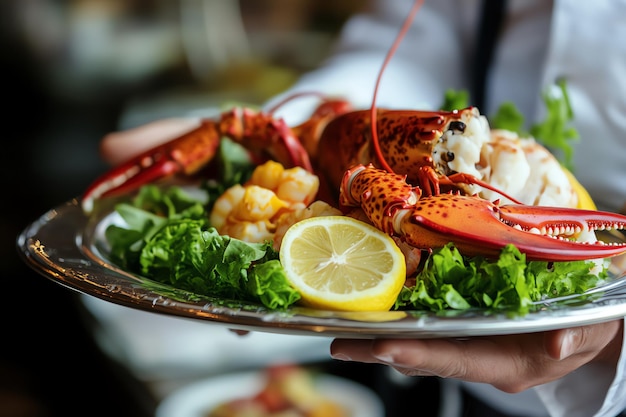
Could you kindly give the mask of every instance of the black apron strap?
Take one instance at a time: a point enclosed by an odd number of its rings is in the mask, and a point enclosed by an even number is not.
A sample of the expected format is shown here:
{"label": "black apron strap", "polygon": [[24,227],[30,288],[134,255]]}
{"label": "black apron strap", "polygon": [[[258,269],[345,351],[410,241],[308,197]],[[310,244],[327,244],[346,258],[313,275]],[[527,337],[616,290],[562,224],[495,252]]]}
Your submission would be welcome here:
{"label": "black apron strap", "polygon": [[483,0],[482,12],[479,24],[479,30],[475,50],[472,77],[472,87],[471,91],[472,101],[472,105],[478,107],[482,112],[487,103],[485,96],[486,82],[494,51],[496,42],[503,24],[507,0]]}

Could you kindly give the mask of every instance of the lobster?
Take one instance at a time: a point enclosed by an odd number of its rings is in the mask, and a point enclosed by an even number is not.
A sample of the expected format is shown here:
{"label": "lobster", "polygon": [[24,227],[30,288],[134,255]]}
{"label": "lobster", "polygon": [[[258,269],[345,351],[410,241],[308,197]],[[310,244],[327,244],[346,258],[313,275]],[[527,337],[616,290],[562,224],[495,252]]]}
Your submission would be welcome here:
{"label": "lobster", "polygon": [[[442,146],[449,135],[461,134],[480,116],[476,107],[453,111],[388,110],[376,108],[374,98],[371,109],[354,111],[348,102],[340,99],[326,99],[305,123],[290,128],[283,119],[273,117],[273,111],[261,112],[238,108],[222,113],[218,119],[205,119],[196,129],[167,143],[149,150],[114,168],[99,178],[87,189],[82,198],[83,211],[89,213],[97,199],[131,191],[146,183],[178,174],[191,175],[208,165],[217,152],[222,137],[227,137],[243,145],[254,155],[255,160],[274,159],[288,167],[299,166],[318,174],[331,192],[339,190],[338,203],[343,206],[360,206],[373,224],[390,235],[399,236],[417,248],[429,250],[453,242],[463,254],[494,256],[508,243],[513,243],[529,260],[562,261],[611,257],[626,252],[626,243],[577,243],[562,236],[583,230],[626,229],[626,216],[614,213],[564,208],[525,205],[472,175],[452,168],[456,154]],[[498,193],[514,203],[504,205],[475,196],[468,187],[474,184]]]}
{"label": "lobster", "polygon": [[[248,147],[258,160],[272,158],[289,167],[297,166],[316,171],[328,181],[330,189],[339,190],[339,204],[344,207],[360,206],[376,226],[390,235],[399,235],[413,246],[423,249],[439,247],[452,241],[463,254],[493,256],[506,244],[512,243],[531,260],[581,260],[614,256],[626,251],[626,244],[578,243],[546,236],[555,231],[565,230],[626,229],[626,215],[588,210],[513,204],[502,205],[471,195],[462,195],[456,185],[476,184],[490,189],[494,188],[470,175],[451,171],[447,163],[454,159],[454,154],[432,155],[445,132],[463,130],[469,118],[477,115],[477,108],[448,112],[377,110],[379,120],[378,135],[379,150],[384,157],[378,158],[369,129],[371,124],[369,110],[349,111],[350,106],[343,101],[331,100],[323,103],[303,125],[289,128],[282,119],[273,118],[269,113],[258,113],[244,109],[235,109],[224,113],[218,121],[204,120],[198,128],[170,142],[152,149],[116,167],[95,181],[81,198],[85,212],[91,211],[95,199],[130,191],[148,182],[178,174],[191,175],[210,162],[216,153],[222,136],[226,136]],[[393,172],[382,168],[380,158],[392,166]],[[531,233],[538,230],[547,235]]]}

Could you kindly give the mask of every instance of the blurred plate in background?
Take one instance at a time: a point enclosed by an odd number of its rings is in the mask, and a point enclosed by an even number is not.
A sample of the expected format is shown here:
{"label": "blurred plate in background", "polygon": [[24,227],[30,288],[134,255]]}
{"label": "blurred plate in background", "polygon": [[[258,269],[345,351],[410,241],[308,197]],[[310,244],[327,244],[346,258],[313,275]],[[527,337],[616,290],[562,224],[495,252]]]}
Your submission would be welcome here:
{"label": "blurred plate in background", "polygon": [[[162,401],[156,411],[155,417],[206,417],[211,410],[218,405],[233,399],[253,396],[263,388],[266,376],[263,371],[231,374],[209,378],[189,385],[176,391]],[[384,407],[379,397],[367,387],[346,379],[324,374],[314,374],[315,385],[321,394],[343,406],[355,417],[384,417]]]}

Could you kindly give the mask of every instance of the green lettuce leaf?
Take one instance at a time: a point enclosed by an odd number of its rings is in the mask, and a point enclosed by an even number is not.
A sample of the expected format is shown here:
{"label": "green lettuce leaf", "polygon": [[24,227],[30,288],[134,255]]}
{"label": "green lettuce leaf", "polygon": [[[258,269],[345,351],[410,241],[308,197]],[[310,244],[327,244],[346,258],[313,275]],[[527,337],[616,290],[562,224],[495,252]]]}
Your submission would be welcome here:
{"label": "green lettuce leaf", "polygon": [[141,188],[131,202],[117,204],[115,209],[127,226],[110,225],[105,232],[105,237],[111,248],[110,255],[113,261],[122,268],[135,272],[140,269],[139,260],[139,255],[146,241],[171,220],[186,218],[195,219],[205,218],[205,209],[202,202],[188,194],[178,187],[170,187],[164,190],[155,185],[146,185]]}
{"label": "green lettuce leaf", "polygon": [[166,190],[160,190],[154,184],[143,188],[132,202],[117,204],[116,210],[125,222],[124,226],[111,224],[104,233],[111,248],[110,257],[116,264],[125,269],[142,275],[147,278],[201,295],[259,303],[271,309],[287,308],[301,297],[290,285],[271,242],[259,243],[250,243],[220,235],[210,225],[202,202],[191,197],[178,187],[170,187]]}
{"label": "green lettuce leaf", "polygon": [[269,243],[249,243],[221,235],[204,220],[183,219],[171,222],[149,239],[140,255],[141,273],[148,278],[199,294],[235,300],[259,302],[273,309],[288,307],[299,299],[299,295],[289,284],[278,260],[278,253],[274,251]]}
{"label": "green lettuce leaf", "polygon": [[606,274],[596,275],[590,271],[596,265],[589,261],[561,262],[550,263],[533,261],[527,263],[524,255],[513,245],[506,245],[496,262],[480,257],[463,257],[451,243],[440,249],[435,250],[427,260],[423,269],[417,276],[415,285],[411,287],[404,287],[394,307],[396,309],[416,308],[434,311],[451,310],[465,310],[475,308],[500,311],[515,315],[527,314],[534,302],[553,297],[580,294],[596,286],[605,278]]}
{"label": "green lettuce leaf", "polygon": [[216,171],[215,175],[204,183],[203,188],[208,192],[208,201],[205,208],[209,212],[215,202],[227,189],[236,184],[241,184],[248,180],[256,167],[251,158],[248,152],[244,147],[228,138],[222,138],[215,161]]}

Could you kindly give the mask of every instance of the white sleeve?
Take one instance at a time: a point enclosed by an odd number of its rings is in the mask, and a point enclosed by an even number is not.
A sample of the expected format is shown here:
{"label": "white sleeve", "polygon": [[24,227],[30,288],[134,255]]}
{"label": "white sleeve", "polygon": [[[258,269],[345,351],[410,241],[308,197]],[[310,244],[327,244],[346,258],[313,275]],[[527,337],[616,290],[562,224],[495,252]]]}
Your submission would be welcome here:
{"label": "white sleeve", "polygon": [[616,369],[595,364],[588,364],[560,379],[534,388],[552,417],[614,417],[626,408],[626,351],[624,347],[626,340],[626,331],[625,333],[622,348],[622,352]]}
{"label": "white sleeve", "polygon": [[[566,77],[571,102],[575,112],[574,122],[582,139],[575,144],[574,161],[576,174],[601,209],[617,212],[625,202],[626,183],[623,179],[626,174],[625,152],[614,150],[624,148],[626,141],[624,134],[623,115],[626,111],[626,106],[623,98],[626,84],[623,74],[626,70],[624,37],[626,33],[626,25],[622,24],[622,17],[626,11],[626,0],[611,2],[611,6],[597,2],[577,2],[555,1],[552,33],[544,78],[544,85],[560,77]],[[559,380],[535,388],[553,417],[574,417],[578,416],[613,417],[626,408],[626,342],[623,341],[621,355],[616,369],[601,368],[597,365],[587,365]],[[598,22],[611,31],[597,31]],[[597,62],[602,62],[601,72],[597,68]]]}
{"label": "white sleeve", "polygon": [[[441,0],[437,2],[426,2],[418,12],[412,25],[382,75],[376,104],[380,107],[422,109],[434,109],[443,102],[445,90],[449,88],[463,89],[468,57],[467,44],[469,37],[465,35],[464,30],[470,30],[471,24],[467,20],[476,16],[470,5],[463,5],[451,0]],[[339,97],[345,97],[356,108],[367,108],[371,105],[377,78],[385,58],[414,2],[405,0],[387,0],[374,3],[371,12],[356,15],[347,22],[332,54],[320,68],[306,74],[290,89],[269,102],[268,107],[297,92],[312,92]],[[289,123],[299,122],[294,114],[300,114],[303,119],[318,100],[314,98],[308,99],[299,98],[285,106],[284,113],[276,113],[286,118]]]}

